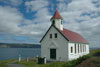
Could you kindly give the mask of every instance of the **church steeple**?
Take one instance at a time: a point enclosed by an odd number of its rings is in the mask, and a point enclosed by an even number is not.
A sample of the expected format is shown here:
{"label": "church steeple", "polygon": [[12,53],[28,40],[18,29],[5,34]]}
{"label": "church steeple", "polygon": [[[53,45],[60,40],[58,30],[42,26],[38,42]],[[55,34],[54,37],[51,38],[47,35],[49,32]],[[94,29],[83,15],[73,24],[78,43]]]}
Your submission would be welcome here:
{"label": "church steeple", "polygon": [[63,21],[63,19],[59,13],[57,9],[54,14],[51,18],[50,21],[51,19],[52,24],[56,26],[58,29],[63,30],[62,19]]}

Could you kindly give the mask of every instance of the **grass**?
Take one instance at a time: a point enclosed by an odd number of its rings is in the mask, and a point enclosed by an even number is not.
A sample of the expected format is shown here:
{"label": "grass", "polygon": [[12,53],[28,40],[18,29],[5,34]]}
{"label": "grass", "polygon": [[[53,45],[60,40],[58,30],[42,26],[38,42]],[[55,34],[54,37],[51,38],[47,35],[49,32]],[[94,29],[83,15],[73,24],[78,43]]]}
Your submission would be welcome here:
{"label": "grass", "polygon": [[85,56],[78,58],[78,59],[66,62],[61,62],[59,61],[51,63],[43,64],[37,64],[35,61],[37,60],[32,59],[28,62],[25,61],[27,60],[23,60],[19,63],[18,61],[16,64],[21,64],[27,67],[34,67],[32,66],[37,67],[73,67],[79,64],[83,61],[89,58],[91,56],[86,55]]}
{"label": "grass", "polygon": [[[98,50],[94,50],[90,51],[90,54],[86,55],[83,56],[77,59],[71,61],[65,62],[61,62],[59,61],[51,63],[43,64],[37,64],[35,59],[31,58],[31,60],[30,58],[28,63],[26,60],[27,59],[24,59],[19,63],[17,60],[16,64],[20,64],[25,66],[26,67],[76,67],[74,66],[79,67],[88,67],[86,66],[91,67],[100,67],[100,58],[96,57],[93,57],[93,55],[99,52],[100,52],[100,49],[96,49]],[[3,60],[5,61],[0,61],[0,67],[7,67],[6,63],[7,65],[7,63],[15,61],[16,60]],[[91,65],[93,66],[88,66]]]}
{"label": "grass", "polygon": [[7,64],[8,63],[15,61],[14,59],[12,60],[4,60],[0,61],[0,67],[8,67]]}
{"label": "grass", "polygon": [[76,66],[81,63],[85,60],[86,60],[91,57],[89,55],[85,55],[81,57],[80,57],[77,59],[69,61],[65,64],[64,63],[63,67],[72,67]]}
{"label": "grass", "polygon": [[34,67],[32,66],[37,67],[60,67],[65,63],[67,62],[61,62],[59,61],[51,63],[45,64],[38,64],[33,60],[32,59],[28,62],[25,61],[27,60],[23,60],[19,63],[20,62],[16,62],[16,64],[21,64],[25,66],[26,67]]}
{"label": "grass", "polygon": [[97,53],[100,52],[100,49],[95,49],[97,50],[91,50],[89,55],[92,55]]}
{"label": "grass", "polygon": [[[86,55],[85,55],[77,59],[66,62],[59,62],[59,61],[51,63],[43,64],[37,64],[34,59],[29,61],[30,62],[26,62],[26,60],[22,60],[20,63],[16,62],[19,64],[25,65],[27,67],[34,67],[32,66],[37,67],[74,67],[80,64],[84,61],[90,59],[88,58],[92,58],[92,55],[97,53],[100,52],[100,49],[96,50],[94,50],[90,51],[90,54]],[[100,63],[100,61],[96,59],[95,58],[92,62],[91,60],[91,63]]]}

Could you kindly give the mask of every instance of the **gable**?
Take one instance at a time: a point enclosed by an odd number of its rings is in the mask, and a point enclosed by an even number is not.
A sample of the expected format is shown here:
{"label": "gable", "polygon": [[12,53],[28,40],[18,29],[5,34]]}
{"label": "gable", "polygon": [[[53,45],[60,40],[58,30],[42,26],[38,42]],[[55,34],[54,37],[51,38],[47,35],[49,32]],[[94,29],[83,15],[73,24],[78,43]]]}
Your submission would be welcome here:
{"label": "gable", "polygon": [[66,40],[71,42],[80,43],[88,43],[82,36],[77,33],[71,31],[66,29],[63,29],[63,31],[60,30],[53,25],[52,24],[46,33],[43,37],[40,42],[42,41],[47,34],[51,28],[52,27],[54,27]]}
{"label": "gable", "polygon": [[41,43],[48,33],[51,29],[52,27],[60,34],[68,41],[69,41],[57,28],[53,25],[52,24],[45,34],[40,41],[40,43]]}
{"label": "gable", "polygon": [[42,41],[45,37],[53,25],[51,25],[45,34],[40,41],[41,44]]}

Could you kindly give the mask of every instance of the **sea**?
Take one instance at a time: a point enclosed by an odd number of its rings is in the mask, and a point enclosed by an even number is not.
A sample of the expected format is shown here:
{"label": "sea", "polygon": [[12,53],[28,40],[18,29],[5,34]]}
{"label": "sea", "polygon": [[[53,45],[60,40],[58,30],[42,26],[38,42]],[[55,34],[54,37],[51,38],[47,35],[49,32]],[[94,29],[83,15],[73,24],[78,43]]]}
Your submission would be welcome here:
{"label": "sea", "polygon": [[13,59],[18,59],[20,55],[21,58],[27,58],[36,57],[41,55],[41,50],[40,52],[41,48],[0,48],[0,60],[4,60]]}

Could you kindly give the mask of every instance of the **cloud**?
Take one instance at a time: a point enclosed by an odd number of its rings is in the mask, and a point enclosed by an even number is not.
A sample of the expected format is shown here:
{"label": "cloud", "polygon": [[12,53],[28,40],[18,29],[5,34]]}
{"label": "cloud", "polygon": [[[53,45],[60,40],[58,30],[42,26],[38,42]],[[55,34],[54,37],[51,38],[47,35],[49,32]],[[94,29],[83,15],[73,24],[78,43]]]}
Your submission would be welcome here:
{"label": "cloud", "polygon": [[[5,34],[5,36],[8,35],[8,37],[9,37],[8,33],[9,34],[11,34],[14,36],[10,36],[11,37],[8,41],[10,40],[11,42],[11,39],[14,43],[14,39],[17,43],[18,38],[16,41],[13,37],[16,36],[24,36],[31,40],[27,40],[29,41],[33,41],[32,40],[36,41],[37,40],[38,42],[49,27],[50,25],[50,20],[51,16],[49,14],[48,8],[46,6],[43,1],[40,1],[38,2],[42,4],[39,6],[44,5],[44,7],[40,7],[38,8],[42,10],[37,10],[36,9],[37,13],[33,15],[36,17],[32,20],[26,19],[24,18],[22,13],[20,13],[20,12],[17,8],[13,8],[9,6],[0,6],[0,21],[1,19],[0,24],[0,34]],[[30,11],[33,12],[33,11],[34,10]],[[45,24],[46,26],[46,27],[44,26]],[[39,5],[34,5],[37,6]],[[33,6],[32,9],[34,8]]]}
{"label": "cloud", "polygon": [[25,5],[27,9],[27,11],[33,11],[42,10],[40,9],[44,8],[48,6],[48,1],[42,0],[40,0],[36,1],[38,0],[35,0],[31,1],[27,1],[26,0]]}
{"label": "cloud", "polygon": [[99,45],[100,35],[99,36],[100,32],[99,30],[100,28],[100,24],[99,19],[100,21],[100,16],[98,16],[98,12],[100,9],[100,8],[96,6],[98,3],[94,3],[94,2],[98,2],[100,0],[71,0],[73,1],[69,3],[64,5],[64,8],[59,8],[60,7],[62,7],[63,3],[58,4],[58,6],[59,4],[58,8],[62,16],[64,19],[64,27],[71,30],[79,33],[85,38],[89,41],[90,45],[90,47],[100,47]]}
{"label": "cloud", "polygon": [[13,33],[11,34],[15,33],[21,29],[18,27],[23,18],[21,14],[20,14],[16,8],[12,8],[8,6],[0,6],[0,32],[5,33]]}
{"label": "cloud", "polygon": [[[90,42],[90,46],[93,47],[99,47],[100,33],[99,28],[100,30],[100,21],[99,23],[100,17],[100,13],[99,15],[100,7],[99,8],[100,1],[98,0],[67,0],[69,1],[63,0],[56,0],[57,2],[56,4],[48,0],[35,0],[31,1],[26,1],[24,6],[26,7],[27,12],[33,12],[33,14],[34,18],[32,20],[24,18],[22,13],[17,9],[19,8],[13,8],[9,6],[0,6],[0,35],[3,34],[10,34],[14,36],[10,36],[10,39],[8,40],[12,41],[10,40],[14,41],[13,38],[15,36],[21,36],[25,37],[30,41],[26,41],[29,42],[35,40],[35,41],[39,41],[45,33],[50,26],[51,24],[50,19],[54,11],[54,7],[57,5],[58,10],[63,18],[64,24],[63,22],[64,27],[71,30],[79,33]],[[6,2],[4,3],[8,2],[8,0],[5,1],[1,0],[0,1]],[[18,42],[19,42],[17,38],[15,41]],[[9,0],[10,4],[11,2],[13,0]],[[50,12],[50,8],[51,10],[53,12]],[[15,3],[17,4],[18,2]],[[21,3],[20,1],[19,3]],[[16,6],[18,5],[14,5]]]}
{"label": "cloud", "polygon": [[[37,36],[39,40],[40,40],[43,35],[49,27],[51,22],[50,21],[51,16],[49,10],[48,9],[49,3],[48,2],[50,1],[46,0],[48,1],[44,0],[41,1],[41,0],[38,1],[34,0],[36,1],[26,1],[25,5],[27,9],[27,11],[32,12],[36,11],[37,12],[33,15],[36,17],[32,20],[34,24],[34,25],[29,26],[31,25],[23,27],[24,28],[32,27],[30,29],[32,32],[31,33],[35,32],[34,33],[36,37]],[[34,28],[34,31],[32,31],[33,30]]]}
{"label": "cloud", "polygon": [[0,2],[1,2],[7,5],[18,6],[22,3],[22,0],[0,0]]}
{"label": "cloud", "polygon": [[[34,20],[29,20],[24,18],[22,14],[19,12],[17,8],[13,8],[9,6],[0,6],[0,35],[4,34],[3,35],[7,37],[3,37],[8,39],[3,39],[8,42],[9,41],[15,42],[20,42],[20,40],[18,41],[18,38],[16,41],[14,37],[19,36],[19,37],[22,36],[28,38],[29,40],[28,39],[29,42],[33,40],[35,41],[38,40],[39,42],[41,34],[43,34],[43,31],[41,31],[45,29],[46,28],[41,26],[43,26],[42,22],[40,27],[40,24],[36,24],[35,25]],[[25,42],[23,41],[25,40],[21,41],[21,42]],[[0,40],[1,41],[3,42],[3,40]],[[36,21],[39,19],[35,20]],[[42,20],[41,18],[40,20]],[[46,24],[45,22],[44,24]],[[10,40],[9,38],[10,36]]]}

